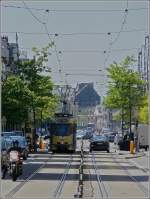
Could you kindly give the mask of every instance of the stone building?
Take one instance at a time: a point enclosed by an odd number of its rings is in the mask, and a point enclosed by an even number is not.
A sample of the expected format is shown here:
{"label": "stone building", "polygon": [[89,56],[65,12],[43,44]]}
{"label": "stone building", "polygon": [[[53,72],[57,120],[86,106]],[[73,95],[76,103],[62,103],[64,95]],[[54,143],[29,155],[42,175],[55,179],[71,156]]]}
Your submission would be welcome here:
{"label": "stone building", "polygon": [[77,90],[75,98],[75,103],[77,106],[77,115],[78,125],[81,126],[85,126],[90,122],[94,122],[94,114],[95,106],[98,104],[100,104],[100,97],[94,88],[94,84],[92,83],[81,83],[80,85],[79,83]]}
{"label": "stone building", "polygon": [[2,68],[2,80],[5,79],[8,73],[14,73],[14,75],[17,71],[17,68],[15,64],[16,61],[19,60],[19,54],[18,37],[16,33],[16,43],[9,43],[8,38],[7,36],[2,36],[1,39],[1,52]]}

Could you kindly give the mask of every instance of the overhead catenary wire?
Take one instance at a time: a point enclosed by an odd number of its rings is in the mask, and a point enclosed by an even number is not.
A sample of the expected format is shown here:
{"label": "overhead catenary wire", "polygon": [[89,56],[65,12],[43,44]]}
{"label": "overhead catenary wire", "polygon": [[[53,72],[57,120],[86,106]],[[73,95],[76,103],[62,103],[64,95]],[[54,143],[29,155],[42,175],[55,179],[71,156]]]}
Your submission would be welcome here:
{"label": "overhead catenary wire", "polygon": [[[117,34],[120,32],[118,31],[102,32],[72,32],[68,33],[70,32],[66,33],[53,33],[45,32],[47,33],[43,32],[28,32],[16,31],[1,31],[1,33],[14,34],[16,34],[16,32],[19,34],[30,35],[43,35],[47,34],[53,36],[57,36],[55,35],[62,36],[67,36],[82,35],[104,35],[113,34]],[[130,30],[126,30],[122,31],[122,33],[126,33],[139,32],[148,32],[148,30],[146,29],[132,29]]]}
{"label": "overhead catenary wire", "polygon": [[[67,49],[63,49],[59,52],[63,53],[61,52],[66,53],[102,53],[103,55],[104,51],[107,52],[105,49],[77,49],[73,50],[71,49],[65,50]],[[112,48],[111,53],[113,52],[130,51],[140,50],[139,49],[138,47],[133,47],[135,48],[127,48],[117,49],[113,49]],[[26,47],[20,47],[20,49],[25,50],[32,50],[32,48]],[[51,51],[54,52],[56,51]]]}
{"label": "overhead catenary wire", "polygon": [[[125,10],[121,9],[67,9],[69,10],[65,9],[55,9],[43,8],[39,8],[29,7],[30,10],[38,11],[51,12],[69,12],[67,13],[71,12],[75,13],[82,12],[82,13],[89,12],[93,13],[98,12],[121,12]],[[1,7],[8,8],[23,9],[25,8],[22,6],[8,5],[2,4]],[[130,8],[129,11],[135,11],[148,10],[148,8],[144,7],[140,7],[138,8]]]}
{"label": "overhead catenary wire", "polygon": [[128,8],[128,0],[127,1],[126,9],[124,11],[124,16],[123,21],[121,25],[120,29],[117,35],[113,41],[111,43],[110,41],[109,47],[107,51],[107,55],[104,61],[104,67],[106,63],[107,62],[111,52],[112,46],[116,43],[119,38],[121,33],[122,33],[124,26],[126,23],[126,21],[129,9]]}
{"label": "overhead catenary wire", "polygon": [[100,75],[101,74],[95,74],[97,73],[93,74],[95,73],[91,74],[93,73],[67,73],[64,75],[69,76],[104,76],[104,74]]}
{"label": "overhead catenary wire", "polygon": [[54,45],[55,52],[57,60],[59,67],[59,72],[62,79],[62,73],[60,61],[57,50],[56,45],[53,41],[49,34],[49,33],[46,22],[44,22],[37,17],[27,5],[24,1],[22,1],[25,7],[24,8],[28,10],[28,11],[32,16],[35,20],[36,20],[41,24],[44,26],[45,32],[47,35],[51,43],[55,44]]}

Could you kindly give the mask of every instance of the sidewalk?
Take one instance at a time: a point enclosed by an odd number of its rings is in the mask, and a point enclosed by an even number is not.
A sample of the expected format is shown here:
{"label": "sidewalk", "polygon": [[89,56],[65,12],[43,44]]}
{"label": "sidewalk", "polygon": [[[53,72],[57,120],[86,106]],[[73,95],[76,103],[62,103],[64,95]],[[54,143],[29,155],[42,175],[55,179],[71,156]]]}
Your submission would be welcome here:
{"label": "sidewalk", "polygon": [[120,150],[119,155],[124,155],[124,158],[127,159],[129,159],[127,160],[136,166],[136,167],[144,171],[145,172],[149,172],[149,151],[141,151],[137,153],[133,154],[129,154],[131,153],[128,151],[121,151]]}

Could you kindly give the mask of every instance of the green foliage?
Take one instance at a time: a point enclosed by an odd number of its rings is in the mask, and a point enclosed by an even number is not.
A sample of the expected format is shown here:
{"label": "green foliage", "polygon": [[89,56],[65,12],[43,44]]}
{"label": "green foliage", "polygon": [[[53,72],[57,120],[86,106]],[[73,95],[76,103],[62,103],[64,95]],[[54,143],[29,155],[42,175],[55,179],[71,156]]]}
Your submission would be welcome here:
{"label": "green foliage", "polygon": [[123,111],[124,117],[125,120],[129,121],[129,117],[130,111],[131,110],[133,116],[133,109],[141,107],[143,103],[144,96],[143,87],[145,83],[142,79],[141,81],[139,74],[129,69],[129,66],[133,65],[134,61],[134,57],[126,57],[123,61],[123,62],[119,64],[115,63],[111,64],[108,70],[109,74],[110,81],[109,84],[109,88],[108,93],[104,100],[104,105],[109,108],[120,110],[121,113]]}
{"label": "green foliage", "polygon": [[28,104],[29,104],[33,94],[28,88],[22,80],[18,77],[11,75],[3,82],[2,89],[2,115],[6,115],[5,116],[7,119],[7,121],[10,121],[14,123],[18,123],[26,121],[28,113],[27,114],[28,108]]}
{"label": "green foliage", "polygon": [[143,108],[142,106],[139,110],[138,118],[139,117],[138,119],[140,123],[147,124],[149,123],[149,117],[148,102],[148,96],[146,96],[143,102]]}
{"label": "green foliage", "polygon": [[[16,76],[12,75],[8,76],[6,80],[4,80],[2,87],[2,114],[9,120],[15,123],[25,123],[28,119],[29,109],[32,114],[33,112],[34,125],[36,122],[35,120],[51,118],[53,115],[57,106],[58,101],[57,97],[53,93],[53,89],[54,85],[50,77],[42,75],[45,70],[45,65],[48,60],[48,54],[49,56],[48,49],[54,44],[50,44],[44,48],[40,51],[34,48],[35,55],[33,60],[25,61],[19,61],[15,63],[18,69]],[[42,119],[41,117],[42,112]]]}

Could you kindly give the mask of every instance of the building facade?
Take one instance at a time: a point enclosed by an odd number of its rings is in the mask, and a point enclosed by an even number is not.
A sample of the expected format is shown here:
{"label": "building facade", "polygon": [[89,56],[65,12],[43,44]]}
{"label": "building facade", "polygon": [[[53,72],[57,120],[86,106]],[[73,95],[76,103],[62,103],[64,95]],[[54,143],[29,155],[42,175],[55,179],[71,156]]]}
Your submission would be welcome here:
{"label": "building facade", "polygon": [[78,125],[81,126],[85,126],[89,123],[92,122],[93,124],[94,120],[94,114],[95,106],[99,104],[100,104],[100,97],[94,88],[94,84],[92,83],[80,83],[77,88],[76,94],[75,97],[75,103],[77,107],[77,117]]}
{"label": "building facade", "polygon": [[95,107],[94,115],[96,127],[97,131],[101,131],[102,128],[110,128],[110,114],[109,110],[104,107],[105,106],[99,105]]}
{"label": "building facade", "polygon": [[19,47],[17,41],[18,43],[18,38],[16,34],[16,43],[9,43],[8,38],[7,36],[2,36],[1,39],[1,52],[2,68],[2,79],[3,81],[6,77],[8,73],[13,73],[14,75],[17,71],[17,68],[15,64],[15,62],[19,60]]}
{"label": "building facade", "polygon": [[77,91],[75,99],[75,102],[78,104],[79,108],[92,107],[97,106],[95,105],[100,104],[100,97],[94,88],[94,84],[92,83],[82,83],[78,85]]}

